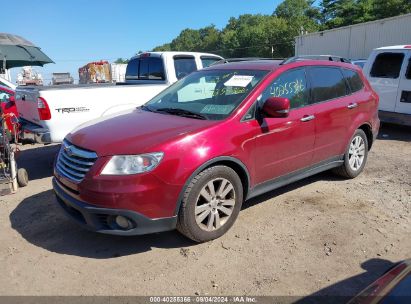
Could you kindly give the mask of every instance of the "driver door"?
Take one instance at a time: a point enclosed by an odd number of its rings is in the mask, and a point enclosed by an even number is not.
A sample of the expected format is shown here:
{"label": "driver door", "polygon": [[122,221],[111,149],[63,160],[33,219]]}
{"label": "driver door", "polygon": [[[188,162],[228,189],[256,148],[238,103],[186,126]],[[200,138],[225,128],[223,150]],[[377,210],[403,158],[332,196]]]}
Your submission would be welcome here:
{"label": "driver door", "polygon": [[303,67],[286,71],[282,74],[268,86],[260,97],[259,102],[258,101],[260,110],[264,102],[268,97],[287,97],[290,101],[291,110],[288,117],[282,118],[270,118],[264,117],[256,127],[259,129],[257,133],[255,152],[256,183],[259,184],[279,177],[303,168],[310,166],[312,162],[315,137],[315,122],[311,107],[309,104],[309,91],[307,85],[305,69]]}

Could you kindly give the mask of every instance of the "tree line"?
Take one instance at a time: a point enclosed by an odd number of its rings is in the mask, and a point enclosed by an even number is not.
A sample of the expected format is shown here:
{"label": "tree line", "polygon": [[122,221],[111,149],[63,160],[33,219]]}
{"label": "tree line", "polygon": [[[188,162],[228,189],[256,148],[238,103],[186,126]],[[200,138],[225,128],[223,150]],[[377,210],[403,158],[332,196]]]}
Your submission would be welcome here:
{"label": "tree line", "polygon": [[288,57],[294,55],[294,38],[303,33],[319,31],[395,16],[411,12],[411,0],[322,0],[317,6],[314,0],[285,0],[277,6],[272,15],[250,14],[241,15],[237,18],[231,17],[226,26],[220,30],[214,24],[198,29],[185,29],[175,38],[171,42],[155,47],[152,51],[195,51],[216,53],[227,58],[242,57]]}

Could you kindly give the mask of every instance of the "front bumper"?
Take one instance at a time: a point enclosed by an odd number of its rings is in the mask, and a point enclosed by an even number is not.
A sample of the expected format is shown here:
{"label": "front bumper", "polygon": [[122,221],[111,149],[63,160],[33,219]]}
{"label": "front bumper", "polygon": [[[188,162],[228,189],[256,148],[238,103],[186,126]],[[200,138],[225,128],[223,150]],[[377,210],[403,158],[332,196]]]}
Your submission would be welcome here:
{"label": "front bumper", "polygon": [[[166,231],[175,229],[177,221],[177,216],[170,217],[166,218],[152,219],[133,211],[122,209],[117,209],[96,207],[76,199],[71,196],[57,180],[53,177],[53,188],[58,202],[67,216],[82,226],[90,230],[101,233],[117,235],[140,235]],[[122,229],[116,224],[114,218],[117,216],[122,216],[128,219],[133,224],[131,229],[126,230]]]}
{"label": "front bumper", "polygon": [[26,120],[20,118],[21,130],[21,139],[30,141],[36,143],[44,144],[51,143],[51,138],[49,130]]}

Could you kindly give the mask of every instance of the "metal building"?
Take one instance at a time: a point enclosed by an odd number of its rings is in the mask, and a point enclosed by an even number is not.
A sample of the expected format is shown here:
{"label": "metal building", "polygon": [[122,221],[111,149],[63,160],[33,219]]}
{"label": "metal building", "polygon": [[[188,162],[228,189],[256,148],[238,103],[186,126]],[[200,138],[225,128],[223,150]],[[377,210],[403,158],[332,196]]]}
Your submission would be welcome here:
{"label": "metal building", "polygon": [[393,45],[398,45],[411,44],[411,14],[407,14],[394,17],[343,27],[299,36],[295,38],[295,55],[302,55],[330,54],[352,59],[368,58],[370,53],[374,48]]}

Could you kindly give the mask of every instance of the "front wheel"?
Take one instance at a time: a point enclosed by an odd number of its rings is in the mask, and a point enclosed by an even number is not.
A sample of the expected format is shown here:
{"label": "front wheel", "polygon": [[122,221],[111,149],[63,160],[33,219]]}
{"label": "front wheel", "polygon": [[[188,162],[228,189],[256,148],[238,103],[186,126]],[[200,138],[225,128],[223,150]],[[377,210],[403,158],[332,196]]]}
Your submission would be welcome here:
{"label": "front wheel", "polygon": [[185,236],[195,241],[200,242],[208,241],[220,237],[229,230],[235,221],[240,211],[243,200],[243,188],[240,178],[234,170],[225,166],[214,166],[203,171],[193,178],[186,190],[184,196],[178,217],[177,229]]}
{"label": "front wheel", "polygon": [[344,163],[339,167],[333,170],[335,173],[346,178],[354,178],[358,176],[363,170],[365,166],[367,160],[368,154],[368,142],[367,137],[363,130],[357,129],[350,141],[346,150],[344,157]]}

